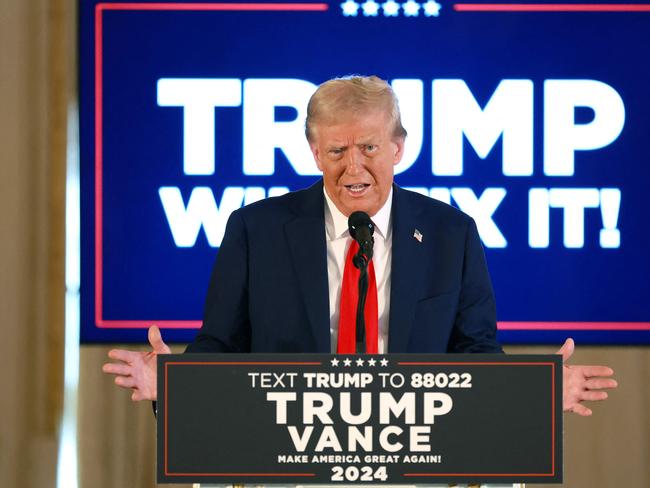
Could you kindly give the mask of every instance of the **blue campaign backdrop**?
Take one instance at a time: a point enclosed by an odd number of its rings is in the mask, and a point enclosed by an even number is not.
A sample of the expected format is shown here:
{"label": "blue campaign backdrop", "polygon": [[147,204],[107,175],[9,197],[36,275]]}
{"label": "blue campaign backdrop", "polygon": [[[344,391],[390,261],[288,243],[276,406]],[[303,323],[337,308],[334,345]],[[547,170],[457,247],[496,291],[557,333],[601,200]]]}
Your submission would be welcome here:
{"label": "blue campaign backdrop", "polygon": [[456,205],[476,219],[486,251],[497,300],[501,340],[513,343],[559,342],[569,334],[583,343],[648,343],[650,339],[649,229],[647,223],[648,163],[650,10],[646,4],[633,4],[610,11],[584,2],[571,10],[560,2],[546,2],[533,8],[427,0],[252,3],[141,3],[80,1],[81,239],[81,341],[86,342],[138,342],[146,340],[146,326],[155,323],[165,327],[164,337],[171,342],[190,342],[201,320],[204,295],[227,217],[236,207],[270,195],[306,187],[318,179],[302,133],[305,102],[317,84],[332,77],[354,73],[375,74],[393,83],[400,99],[411,146],[396,182]]}

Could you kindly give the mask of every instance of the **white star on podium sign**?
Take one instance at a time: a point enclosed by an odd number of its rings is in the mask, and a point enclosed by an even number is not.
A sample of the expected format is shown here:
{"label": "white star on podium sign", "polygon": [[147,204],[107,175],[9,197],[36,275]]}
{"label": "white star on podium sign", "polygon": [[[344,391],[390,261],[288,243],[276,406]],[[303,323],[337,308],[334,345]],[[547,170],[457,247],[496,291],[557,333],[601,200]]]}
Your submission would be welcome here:
{"label": "white star on podium sign", "polygon": [[386,358],[382,358],[380,362],[381,366],[384,367],[388,365],[388,360]]}
{"label": "white star on podium sign", "polygon": [[422,5],[424,11],[424,15],[430,17],[432,16],[437,17],[439,16],[440,10],[443,6],[434,0],[429,0]]}
{"label": "white star on podium sign", "polygon": [[335,367],[339,365],[339,360],[337,358],[333,358],[331,361],[331,365]]}
{"label": "white star on podium sign", "polygon": [[408,17],[414,17],[419,15],[420,6],[416,1],[412,0],[409,0],[403,4],[403,7],[404,15]]}
{"label": "white star on podium sign", "polygon": [[396,1],[392,0],[387,0],[386,2],[382,4],[382,8],[385,16],[389,17],[393,17],[398,16],[400,6]]}
{"label": "white star on podium sign", "polygon": [[374,367],[376,363],[375,359],[372,358],[367,361],[368,365],[368,366],[372,366]]}
{"label": "white star on podium sign", "polygon": [[356,365],[359,366],[363,366],[364,364],[364,360],[362,358],[358,358],[356,361]]}
{"label": "white star on podium sign", "polygon": [[349,367],[351,365],[352,361],[348,358],[347,358],[343,361],[344,365],[344,366]]}
{"label": "white star on podium sign", "polygon": [[341,7],[343,11],[343,15],[346,16],[357,16],[357,12],[359,8],[359,4],[353,0],[347,0],[341,4]]}
{"label": "white star on podium sign", "polygon": [[362,7],[364,16],[373,16],[371,17],[377,16],[379,8],[379,4],[374,0],[368,0],[362,4],[361,7]]}

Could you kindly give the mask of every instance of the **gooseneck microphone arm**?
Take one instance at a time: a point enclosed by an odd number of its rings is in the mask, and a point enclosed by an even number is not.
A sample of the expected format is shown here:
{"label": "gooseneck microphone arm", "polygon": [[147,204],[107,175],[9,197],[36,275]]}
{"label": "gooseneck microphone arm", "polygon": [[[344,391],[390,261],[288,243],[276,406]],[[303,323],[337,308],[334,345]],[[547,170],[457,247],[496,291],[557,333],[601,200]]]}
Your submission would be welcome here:
{"label": "gooseneck microphone arm", "polygon": [[364,311],[368,287],[367,266],[360,268],[360,274],[358,284],[358,300],[356,316],[356,353],[366,353],[365,320]]}
{"label": "gooseneck microphone arm", "polygon": [[366,212],[357,211],[352,213],[349,217],[348,221],[349,231],[351,236],[359,245],[359,249],[353,258],[353,264],[360,270],[360,274],[358,284],[358,298],[356,318],[356,353],[366,353],[365,321],[364,312],[368,287],[368,278],[367,267],[373,255],[373,249],[374,241],[373,237],[374,229],[374,225]]}

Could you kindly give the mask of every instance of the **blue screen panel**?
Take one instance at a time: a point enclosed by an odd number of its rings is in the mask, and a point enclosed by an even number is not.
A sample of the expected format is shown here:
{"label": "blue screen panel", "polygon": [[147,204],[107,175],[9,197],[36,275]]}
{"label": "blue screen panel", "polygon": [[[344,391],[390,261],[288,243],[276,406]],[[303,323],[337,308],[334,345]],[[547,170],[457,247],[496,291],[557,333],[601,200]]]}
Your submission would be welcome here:
{"label": "blue screen panel", "polygon": [[458,207],[475,218],[486,252],[497,299],[500,336],[505,343],[557,342],[569,335],[584,343],[648,343],[650,339],[650,298],[647,213],[649,97],[650,4],[478,3],[350,0],[343,2],[226,3],[180,3],[80,2],[80,41],[82,265],[82,342],[137,342],[146,340],[146,327],[158,323],[169,342],[190,342],[199,326],[209,277],[229,213],[247,203],[310,185],[320,177],[303,136],[306,102],[319,83],[337,75],[373,73],[389,81],[398,95],[408,136],[405,157],[396,169],[396,183]]}

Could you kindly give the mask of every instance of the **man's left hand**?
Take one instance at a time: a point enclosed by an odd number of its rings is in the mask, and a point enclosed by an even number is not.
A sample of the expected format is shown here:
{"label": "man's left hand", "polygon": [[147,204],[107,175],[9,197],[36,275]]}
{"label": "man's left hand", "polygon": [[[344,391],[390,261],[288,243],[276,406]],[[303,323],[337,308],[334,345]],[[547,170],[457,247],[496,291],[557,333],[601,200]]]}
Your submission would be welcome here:
{"label": "man's left hand", "polygon": [[610,378],[615,372],[607,366],[587,365],[570,365],[566,363],[573,353],[575,348],[574,339],[568,338],[556,354],[562,355],[563,361],[563,411],[570,411],[582,416],[592,416],[592,410],[584,405],[583,401],[601,401],[608,398],[608,393],[602,390],[617,388],[618,384],[615,380]]}

